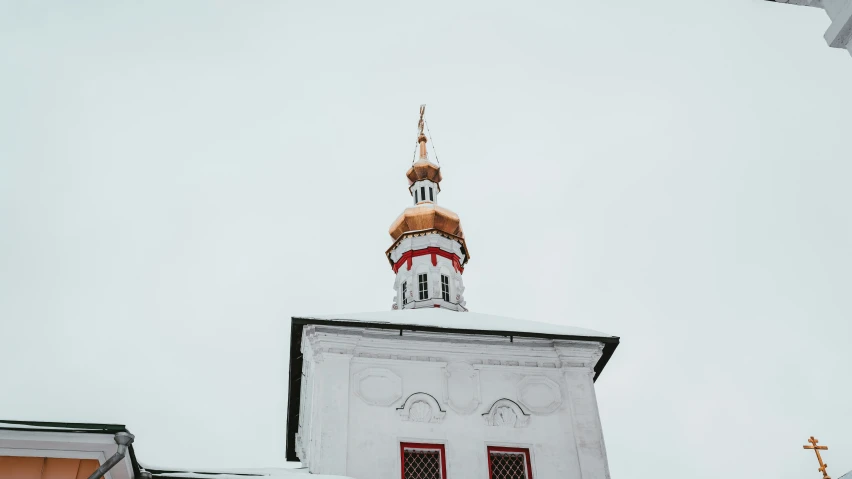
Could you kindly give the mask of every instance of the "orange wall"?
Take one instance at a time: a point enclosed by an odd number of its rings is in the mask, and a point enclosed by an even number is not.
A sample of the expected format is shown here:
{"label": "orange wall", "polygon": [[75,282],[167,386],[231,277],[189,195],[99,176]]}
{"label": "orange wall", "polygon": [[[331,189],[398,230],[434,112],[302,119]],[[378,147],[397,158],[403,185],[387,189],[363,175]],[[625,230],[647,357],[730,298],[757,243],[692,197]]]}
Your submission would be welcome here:
{"label": "orange wall", "polygon": [[32,457],[0,456],[0,479],[87,479],[99,466],[98,461],[93,459],[79,459]]}

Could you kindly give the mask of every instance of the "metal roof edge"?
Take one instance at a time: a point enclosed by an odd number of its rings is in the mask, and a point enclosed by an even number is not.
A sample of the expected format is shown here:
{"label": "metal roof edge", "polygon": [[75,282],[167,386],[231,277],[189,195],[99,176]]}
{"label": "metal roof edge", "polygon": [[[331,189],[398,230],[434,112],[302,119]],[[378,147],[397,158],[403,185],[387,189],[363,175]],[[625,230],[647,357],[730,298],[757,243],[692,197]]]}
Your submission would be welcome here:
{"label": "metal roof edge", "polygon": [[31,426],[33,431],[44,430],[54,430],[60,432],[71,432],[71,430],[94,433],[114,434],[118,432],[129,432],[125,425],[112,424],[84,423],[55,422],[37,421],[4,420],[0,419],[0,428],[22,430],[26,428],[6,428],[2,426],[5,424],[23,426]]}
{"label": "metal roof edge", "polygon": [[334,320],[308,317],[294,317],[290,318],[294,324],[313,324],[346,327],[367,327],[379,329],[384,329],[431,332],[438,332],[458,334],[500,336],[527,337],[536,338],[570,340],[607,343],[618,343],[620,338],[616,336],[592,336],[531,332],[516,330],[486,330],[432,326],[426,326],[414,324],[348,320]]}
{"label": "metal roof edge", "polygon": [[620,338],[615,338],[615,341],[606,343],[605,342],[601,358],[599,359],[594,368],[595,374],[593,378],[594,383],[598,379],[604,368],[609,361],[618,345],[620,344]]}

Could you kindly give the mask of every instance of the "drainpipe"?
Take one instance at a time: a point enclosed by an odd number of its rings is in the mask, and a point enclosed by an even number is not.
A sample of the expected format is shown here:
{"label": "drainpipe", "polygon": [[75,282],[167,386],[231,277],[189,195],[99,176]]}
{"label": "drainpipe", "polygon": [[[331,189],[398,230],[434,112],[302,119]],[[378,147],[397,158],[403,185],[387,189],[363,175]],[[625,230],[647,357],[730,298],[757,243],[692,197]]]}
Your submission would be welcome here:
{"label": "drainpipe", "polygon": [[116,453],[104,462],[88,479],[97,479],[103,476],[125,457],[128,446],[134,441],[134,436],[127,432],[119,432],[115,434],[114,439],[118,446]]}

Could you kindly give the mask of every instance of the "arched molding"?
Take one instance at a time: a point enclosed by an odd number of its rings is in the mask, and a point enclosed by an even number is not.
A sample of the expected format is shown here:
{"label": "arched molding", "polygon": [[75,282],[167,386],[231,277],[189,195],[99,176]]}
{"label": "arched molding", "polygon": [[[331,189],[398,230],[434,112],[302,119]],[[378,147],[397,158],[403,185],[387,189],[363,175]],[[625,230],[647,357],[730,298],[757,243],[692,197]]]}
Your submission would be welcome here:
{"label": "arched molding", "polygon": [[434,298],[433,291],[433,286],[435,279],[435,275],[430,263],[425,263],[421,262],[412,269],[412,274],[411,276],[412,280],[409,287],[413,293],[413,297],[414,301],[422,301],[420,297],[420,274],[427,274],[426,290],[427,296],[425,299],[430,299]]}
{"label": "arched molding", "polygon": [[432,395],[422,392],[418,392],[409,396],[397,411],[401,418],[406,421],[434,423],[440,423],[447,413],[442,410],[438,402]]}
{"label": "arched molding", "polygon": [[504,398],[496,401],[486,413],[482,415],[487,425],[491,426],[513,428],[519,428],[528,427],[530,416],[524,412],[520,405],[510,399]]}
{"label": "arched molding", "polygon": [[394,289],[396,292],[393,305],[393,309],[405,309],[406,306],[403,295],[403,284],[407,284],[407,291],[408,301],[410,302],[414,300],[413,289],[413,275],[409,273],[405,274],[401,271],[396,276],[394,282]]}
{"label": "arched molding", "polygon": [[427,273],[431,278],[432,274],[432,270],[431,263],[421,262],[412,268],[413,272],[412,277],[415,278],[415,281],[419,281],[418,276],[420,274]]}

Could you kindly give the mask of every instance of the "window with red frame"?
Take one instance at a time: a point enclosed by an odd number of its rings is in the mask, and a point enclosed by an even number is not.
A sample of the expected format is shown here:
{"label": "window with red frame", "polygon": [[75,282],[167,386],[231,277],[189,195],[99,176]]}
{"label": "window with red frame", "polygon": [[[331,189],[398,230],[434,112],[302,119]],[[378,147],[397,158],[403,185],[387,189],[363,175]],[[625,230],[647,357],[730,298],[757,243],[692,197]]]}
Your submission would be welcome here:
{"label": "window with red frame", "polygon": [[489,479],[532,479],[532,471],[529,450],[524,448],[516,448],[488,446],[489,464]]}
{"label": "window with red frame", "polygon": [[445,450],[444,445],[440,444],[401,443],[401,453],[402,479],[446,479],[446,471]]}

